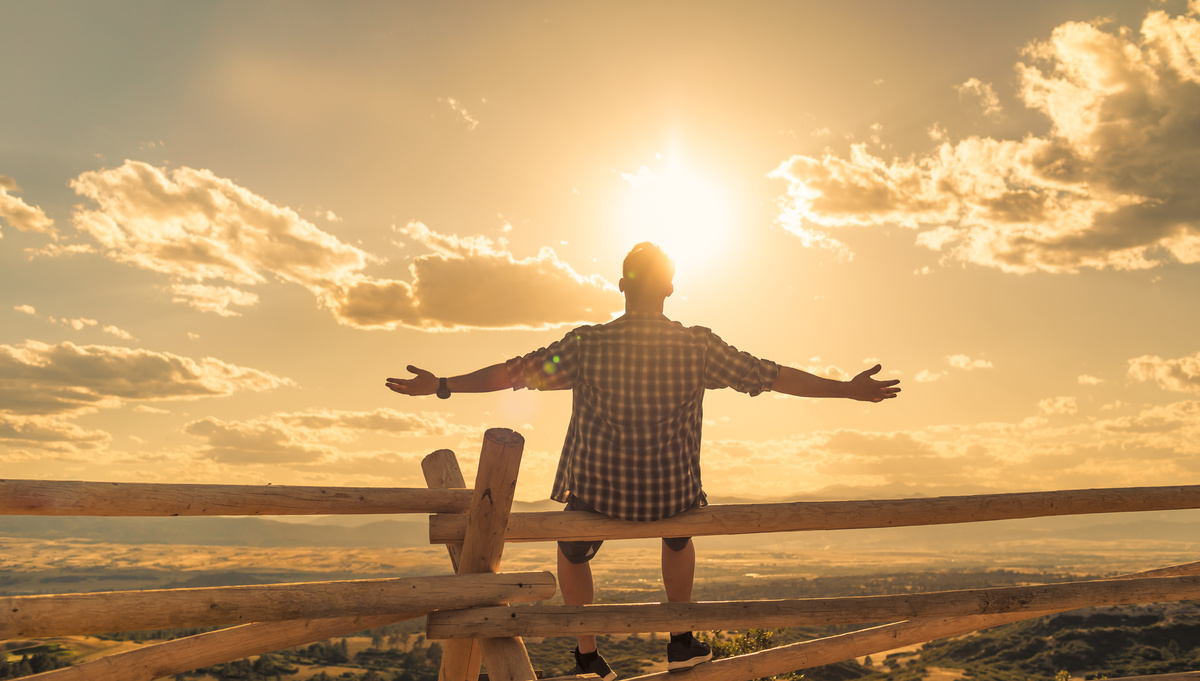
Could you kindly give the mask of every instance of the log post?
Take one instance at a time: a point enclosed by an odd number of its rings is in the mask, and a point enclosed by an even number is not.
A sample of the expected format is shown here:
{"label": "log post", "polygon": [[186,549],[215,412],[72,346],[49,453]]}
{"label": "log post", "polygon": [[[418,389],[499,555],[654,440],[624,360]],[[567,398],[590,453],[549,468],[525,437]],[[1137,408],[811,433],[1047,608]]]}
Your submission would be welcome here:
{"label": "log post", "polygon": [[[501,561],[508,519],[511,509],[524,443],[522,435],[508,429],[492,428],[485,433],[469,515],[459,562],[459,573],[496,572]],[[489,677],[497,681],[535,681],[536,677],[521,640],[498,639],[482,646],[483,660],[489,671]],[[456,640],[446,642],[439,681],[475,681],[478,668],[466,668],[463,662],[471,659],[471,647]]]}
{"label": "log post", "polygon": [[[430,488],[466,488],[465,480],[455,455],[450,449],[436,450],[422,460],[423,473]],[[439,678],[478,678],[482,659],[482,650],[476,639],[466,639],[465,643],[457,644],[456,660],[449,660],[445,648]],[[460,561],[463,545],[460,541],[446,544],[455,574],[460,574]]]}

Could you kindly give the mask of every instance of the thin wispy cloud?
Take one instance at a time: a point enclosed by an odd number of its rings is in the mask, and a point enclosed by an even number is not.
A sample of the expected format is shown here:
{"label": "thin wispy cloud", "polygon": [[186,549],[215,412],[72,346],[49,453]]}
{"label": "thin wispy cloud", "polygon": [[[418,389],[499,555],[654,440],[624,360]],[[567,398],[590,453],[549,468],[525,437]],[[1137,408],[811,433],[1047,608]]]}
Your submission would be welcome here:
{"label": "thin wispy cloud", "polygon": [[964,100],[975,102],[981,108],[984,115],[990,117],[997,117],[1004,113],[999,98],[992,84],[983,82],[973,77],[954,88]]}
{"label": "thin wispy cloud", "polygon": [[359,436],[366,433],[420,437],[436,437],[462,433],[466,429],[449,423],[440,415],[407,413],[385,408],[371,411],[318,410],[276,414],[263,418],[238,421],[227,421],[210,417],[191,422],[184,427],[185,432],[206,441],[200,451],[202,456],[224,464],[237,465],[262,464],[291,464],[306,465],[351,451]]}
{"label": "thin wispy cloud", "polygon": [[[1057,27],[1049,38],[1029,44],[1016,67],[1021,101],[1050,119],[1050,132],[1012,140],[973,136],[910,158],[885,159],[872,153],[865,144],[853,145],[849,155],[794,156],[770,174],[788,183],[781,221],[808,245],[831,248],[845,257],[845,246],[830,234],[841,227],[895,225],[924,231],[917,242],[941,253],[944,261],[969,262],[1010,272],[1074,272],[1084,269],[1145,269],[1169,262],[1200,263],[1200,199],[1194,190],[1200,180],[1200,155],[1179,152],[1200,147],[1200,72],[1195,55],[1200,52],[1200,3],[1192,2],[1185,15],[1173,16],[1158,10],[1149,12],[1138,33],[1125,32],[1098,22],[1070,22]],[[970,81],[966,91],[987,97],[987,89]]]}
{"label": "thin wispy cloud", "polygon": [[438,101],[450,107],[460,122],[469,130],[473,131],[479,124],[479,120],[468,111],[459,100],[451,97],[439,97]]}
{"label": "thin wispy cloud", "polygon": [[17,448],[13,456],[23,456],[29,446],[71,456],[82,450],[91,450],[111,440],[107,431],[82,427],[72,419],[102,409],[115,409],[127,404],[222,397],[241,391],[263,391],[292,384],[288,379],[211,358],[194,359],[164,352],[97,345],[77,345],[67,342],[54,345],[32,341],[17,345],[0,345],[0,441]]}
{"label": "thin wispy cloud", "polygon": [[112,408],[128,402],[195,399],[230,395],[241,390],[260,391],[290,385],[290,380],[266,372],[233,364],[209,357],[194,359],[167,352],[99,345],[78,345],[68,342],[56,344],[27,341],[19,345],[0,345],[0,412],[8,414],[29,414],[36,415],[84,413],[100,408]]}

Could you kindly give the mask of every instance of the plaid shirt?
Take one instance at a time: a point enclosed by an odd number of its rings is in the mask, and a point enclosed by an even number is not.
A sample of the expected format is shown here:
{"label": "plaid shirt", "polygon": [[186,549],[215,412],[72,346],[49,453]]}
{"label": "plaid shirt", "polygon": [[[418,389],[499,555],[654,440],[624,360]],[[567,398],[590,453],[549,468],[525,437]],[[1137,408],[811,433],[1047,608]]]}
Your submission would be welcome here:
{"label": "plaid shirt", "polygon": [[514,389],[527,388],[542,390],[573,389],[572,413],[551,497],[563,503],[573,494],[605,515],[628,520],[649,521],[669,517],[705,500],[702,490],[699,463],[704,390],[730,387],[753,396],[770,387],[779,373],[779,365],[737,350],[703,327],[685,327],[657,313],[628,313],[608,324],[580,327],[551,345],[505,363]]}

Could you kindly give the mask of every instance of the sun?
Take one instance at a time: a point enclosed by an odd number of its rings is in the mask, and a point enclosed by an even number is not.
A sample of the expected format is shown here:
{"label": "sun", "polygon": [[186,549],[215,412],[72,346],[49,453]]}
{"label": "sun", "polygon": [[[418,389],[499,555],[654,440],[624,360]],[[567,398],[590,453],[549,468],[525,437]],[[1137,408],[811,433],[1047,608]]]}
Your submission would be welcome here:
{"label": "sun", "polygon": [[678,279],[704,270],[711,260],[729,246],[733,231],[729,198],[724,186],[676,159],[669,159],[659,171],[643,165],[636,173],[623,173],[621,177],[629,183],[629,192],[623,204],[620,219],[622,235],[630,245],[644,241],[651,241],[663,248],[676,263]]}

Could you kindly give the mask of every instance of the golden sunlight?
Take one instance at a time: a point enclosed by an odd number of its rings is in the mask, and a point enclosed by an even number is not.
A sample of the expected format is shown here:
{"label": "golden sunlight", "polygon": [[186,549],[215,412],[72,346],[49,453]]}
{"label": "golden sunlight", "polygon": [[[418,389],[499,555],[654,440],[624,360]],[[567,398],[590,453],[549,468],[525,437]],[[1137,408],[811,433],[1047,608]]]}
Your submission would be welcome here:
{"label": "golden sunlight", "polygon": [[677,263],[677,276],[686,276],[689,272],[701,270],[706,261],[726,247],[732,231],[730,203],[724,187],[673,158],[666,161],[665,168],[658,172],[644,165],[635,173],[623,173],[621,177],[629,183],[630,189],[620,213],[620,233],[629,244],[650,240],[663,248]]}

